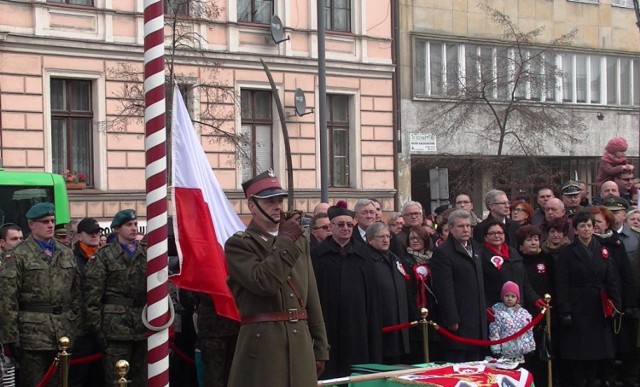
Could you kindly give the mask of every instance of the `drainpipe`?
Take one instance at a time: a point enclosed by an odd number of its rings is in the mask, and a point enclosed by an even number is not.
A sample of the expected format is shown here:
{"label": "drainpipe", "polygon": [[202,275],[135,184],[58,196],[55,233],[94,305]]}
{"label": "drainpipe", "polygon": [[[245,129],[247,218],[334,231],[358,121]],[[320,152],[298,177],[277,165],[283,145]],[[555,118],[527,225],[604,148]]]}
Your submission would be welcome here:
{"label": "drainpipe", "polygon": [[398,40],[400,35],[399,26],[399,22],[400,4],[399,0],[389,0],[392,4],[391,8],[392,34],[392,62],[395,66],[395,70],[392,76],[392,80],[393,96],[392,100],[393,122],[393,132],[394,172],[394,185],[396,188],[396,192],[394,200],[394,210],[397,212],[401,205],[400,201],[398,163],[398,159],[399,155],[402,151],[401,136],[400,91],[400,66],[398,65],[399,53],[399,47]]}

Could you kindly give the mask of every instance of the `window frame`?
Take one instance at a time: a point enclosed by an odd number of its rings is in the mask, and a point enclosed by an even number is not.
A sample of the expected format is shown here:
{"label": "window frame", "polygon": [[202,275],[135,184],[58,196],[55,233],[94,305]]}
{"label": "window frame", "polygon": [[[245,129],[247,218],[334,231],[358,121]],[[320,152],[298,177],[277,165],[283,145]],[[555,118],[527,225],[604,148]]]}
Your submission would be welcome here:
{"label": "window frame", "polygon": [[[191,2],[188,0],[163,0],[164,14],[174,17],[174,16],[179,18],[181,17],[186,18],[191,16],[191,5],[190,7]],[[173,12],[174,8],[171,4],[172,3],[178,3],[178,9],[177,7],[178,12]]]}
{"label": "window frame", "polygon": [[[50,102],[49,104],[50,121],[51,129],[50,136],[53,144],[53,121],[57,119],[62,119],[66,122],[65,131],[66,145],[63,169],[56,170],[56,166],[52,164],[52,171],[55,173],[62,173],[67,169],[79,173],[85,173],[86,177],[87,186],[92,187],[94,186],[95,179],[94,175],[95,165],[94,161],[95,157],[93,145],[95,141],[94,134],[94,125],[96,113],[94,110],[94,86],[93,81],[89,79],[69,78],[56,76],[49,78],[50,91],[49,98],[51,102],[54,96],[53,81],[63,81],[64,92],[66,95],[65,102],[66,110],[55,110]],[[90,124],[89,129],[88,143],[87,145],[89,153],[87,163],[89,166],[86,171],[77,170],[73,166],[73,149],[75,142],[73,141],[72,124],[74,120],[84,120],[89,119]],[[85,112],[72,110],[71,101],[73,97],[72,86],[72,82],[86,82],[88,85],[88,92],[87,97],[89,101],[87,105],[89,110]]]}
{"label": "window frame", "polygon": [[[523,48],[527,61],[523,70],[529,75],[519,87],[518,97],[532,102],[631,108],[640,106],[640,90],[636,83],[640,77],[640,60],[636,57],[584,51],[553,50],[542,53],[534,46]],[[508,46],[479,44],[475,42],[456,42],[416,37],[413,45],[415,52],[413,60],[413,99],[444,99],[457,97],[451,81],[455,77],[447,73],[456,67],[450,62],[450,58],[457,57],[458,77],[461,87],[466,87],[477,79],[466,79],[466,72],[470,65],[467,61],[479,55],[480,62],[472,64],[474,72],[473,77],[482,80],[487,73],[494,79],[487,83],[492,96],[497,102],[509,100],[512,81],[507,80],[514,75],[514,49]],[[508,52],[506,59],[512,63],[499,66],[498,60],[504,57],[498,53],[502,49]],[[612,76],[609,62],[612,58],[617,62]],[[611,103],[610,91],[615,91],[615,103]],[[530,58],[540,55],[540,62],[531,62]],[[447,51],[455,48],[456,54],[451,56]],[[476,53],[469,55],[467,48],[473,48]],[[532,73],[528,72],[534,65],[537,70]],[[610,86],[611,77],[616,84]],[[578,100],[578,90],[583,99]],[[485,57],[490,51],[491,59]],[[578,80],[585,83],[579,87]],[[624,90],[622,85],[629,85]]]}
{"label": "window frame", "polygon": [[271,16],[275,15],[275,0],[259,0],[264,2],[269,2],[271,5],[271,11],[269,16],[269,20],[263,21],[256,21],[257,10],[256,3],[258,0],[243,0],[248,2],[251,8],[250,16],[250,20],[241,20],[239,12],[240,12],[240,5],[241,1],[238,1],[236,5],[237,7],[236,18],[237,16],[237,22],[242,23],[258,24],[265,25],[269,25],[271,21]]}
{"label": "window frame", "polygon": [[[324,1],[324,10],[325,12],[323,16],[325,17],[325,31],[337,32],[338,33],[344,33],[348,34],[353,32],[353,23],[352,19],[353,11],[352,0],[347,0],[348,8],[337,8],[333,5],[335,0],[317,0],[320,1]],[[346,19],[348,24],[346,29],[337,29],[334,22],[336,18],[335,15],[335,9],[340,10],[346,10],[348,14]],[[327,21],[327,15],[329,19],[327,23]]]}
{"label": "window frame", "polygon": [[[347,142],[345,146],[346,150],[345,158],[346,160],[346,179],[344,184],[338,184],[334,178],[335,165],[334,161],[329,163],[330,168],[329,175],[330,177],[329,186],[333,188],[342,188],[351,187],[352,182],[351,173],[352,164],[350,148],[351,146],[351,126],[350,95],[344,94],[328,93],[326,106],[327,108],[327,129],[329,141],[328,148],[329,156],[329,160],[335,160],[336,156],[334,153],[334,131],[337,130],[345,131],[345,138]],[[336,98],[346,98],[346,122],[338,121],[334,121],[333,100]]]}
{"label": "window frame", "polygon": [[[275,144],[274,135],[273,92],[270,90],[244,87],[240,89],[240,125],[239,129],[242,134],[245,126],[250,126],[251,143],[247,146],[251,153],[250,158],[251,162],[248,166],[245,162],[241,163],[240,172],[243,179],[247,168],[251,168],[251,179],[261,172],[270,168],[274,168],[276,161],[274,155]],[[257,126],[269,126],[270,136],[270,165],[258,172],[257,157],[257,149],[256,134]],[[270,106],[268,110],[270,118],[255,118],[256,108],[255,110],[257,93],[264,93],[269,95]],[[244,92],[250,92],[252,118],[245,118],[242,111],[243,103],[242,97]]]}
{"label": "window frame", "polygon": [[95,2],[95,0],[89,0],[91,4],[83,4],[71,3],[71,0],[47,0],[45,1],[49,4],[56,4],[75,7],[90,7],[94,8],[96,7]]}

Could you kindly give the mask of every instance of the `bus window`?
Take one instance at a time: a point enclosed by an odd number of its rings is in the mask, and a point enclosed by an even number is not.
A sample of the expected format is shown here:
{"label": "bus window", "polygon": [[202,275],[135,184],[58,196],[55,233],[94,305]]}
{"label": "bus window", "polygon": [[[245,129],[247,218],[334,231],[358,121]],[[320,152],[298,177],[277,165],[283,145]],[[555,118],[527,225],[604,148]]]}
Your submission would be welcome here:
{"label": "bus window", "polygon": [[0,224],[9,223],[14,223],[19,225],[23,230],[25,237],[29,232],[27,221],[25,215],[28,210],[35,204],[41,202],[53,202],[53,186],[30,187],[7,185],[4,186],[0,185]]}

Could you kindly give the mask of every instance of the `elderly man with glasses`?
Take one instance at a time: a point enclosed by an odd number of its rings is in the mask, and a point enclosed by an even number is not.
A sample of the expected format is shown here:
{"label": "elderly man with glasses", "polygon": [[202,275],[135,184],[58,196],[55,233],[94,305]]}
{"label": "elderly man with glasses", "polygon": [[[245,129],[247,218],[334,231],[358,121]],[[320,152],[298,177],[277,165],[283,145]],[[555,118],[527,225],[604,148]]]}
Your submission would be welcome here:
{"label": "elderly man with glasses", "polygon": [[[72,251],[67,247],[53,238],[56,220],[54,206],[50,203],[38,203],[30,208],[26,215],[31,234],[7,255],[7,259],[0,268],[0,308],[3,314],[3,322],[0,326],[0,340],[16,359],[20,365],[20,386],[35,386],[41,381],[58,352],[58,338],[65,336],[69,338],[73,347],[76,333],[80,327],[82,303],[80,281],[80,275]],[[54,376],[50,385],[58,385],[59,376]]]}
{"label": "elderly man with glasses", "polygon": [[379,302],[379,289],[374,280],[373,262],[365,245],[351,238],[354,227],[354,213],[346,208],[333,206],[328,209],[328,217],[330,221],[331,235],[311,251],[311,255],[328,338],[330,345],[329,360],[326,364],[323,379],[350,375],[350,366],[354,364],[377,363],[382,362],[382,306]]}
{"label": "elderly man with glasses", "polygon": [[518,223],[512,221],[508,218],[510,211],[510,202],[505,192],[497,189],[491,189],[485,196],[485,204],[489,211],[488,217],[475,227],[473,231],[473,237],[479,244],[484,244],[484,235],[490,219],[495,219],[505,225],[506,242],[508,245],[516,249],[518,248],[517,243],[516,231],[519,227]]}

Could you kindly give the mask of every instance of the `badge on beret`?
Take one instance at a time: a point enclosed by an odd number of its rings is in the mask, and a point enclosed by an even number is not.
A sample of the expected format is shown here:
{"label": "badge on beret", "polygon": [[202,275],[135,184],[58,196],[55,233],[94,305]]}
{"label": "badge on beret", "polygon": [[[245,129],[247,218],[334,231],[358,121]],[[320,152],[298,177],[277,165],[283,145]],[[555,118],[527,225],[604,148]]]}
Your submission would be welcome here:
{"label": "badge on beret", "polygon": [[274,174],[273,168],[272,170],[271,168],[267,170],[267,175],[270,177],[275,177],[275,172]]}
{"label": "badge on beret", "polygon": [[608,259],[609,257],[609,253],[607,249],[605,248],[607,247],[602,247],[601,254],[604,259]]}
{"label": "badge on beret", "polygon": [[503,262],[504,264],[504,260],[502,257],[498,256],[493,256],[490,260],[493,265],[499,270],[501,269]]}
{"label": "badge on beret", "polygon": [[546,272],[546,267],[544,263],[540,263],[536,265],[536,269],[538,274],[545,274]]}

